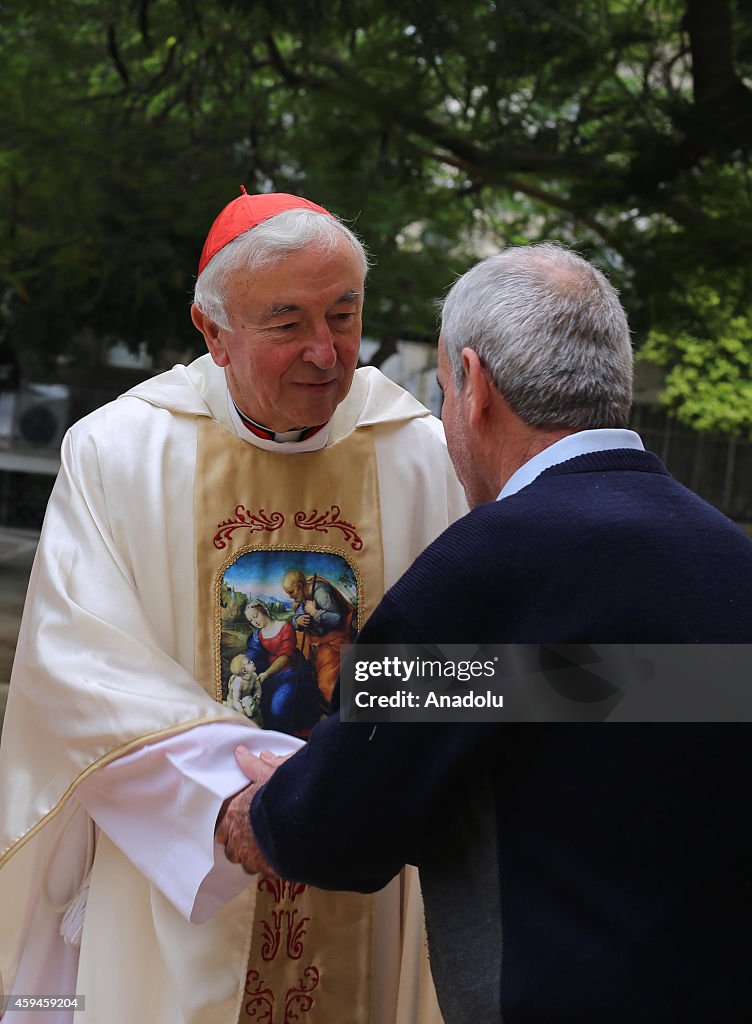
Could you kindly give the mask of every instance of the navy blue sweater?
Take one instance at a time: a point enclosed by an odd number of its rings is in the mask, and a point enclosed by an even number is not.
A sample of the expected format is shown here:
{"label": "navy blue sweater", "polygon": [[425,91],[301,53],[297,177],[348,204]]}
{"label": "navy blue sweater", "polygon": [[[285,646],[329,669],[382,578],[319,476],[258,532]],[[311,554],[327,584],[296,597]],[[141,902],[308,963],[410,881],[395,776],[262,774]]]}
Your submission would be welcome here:
{"label": "navy blue sweater", "polygon": [[[315,729],[308,746],[281,768],[254,801],[250,817],[262,848],[280,874],[324,887],[370,891],[384,885],[405,862],[419,865],[425,900],[432,968],[446,1024],[559,1024],[748,1021],[752,1018],[752,833],[749,811],[750,731],[743,725],[496,724],[474,725],[342,724],[336,714]],[[534,483],[501,502],[479,507],[443,534],[388,593],[361,633],[362,643],[405,641],[473,643],[752,643],[752,543],[728,520],[671,478],[655,455],[621,450],[577,457],[544,472]]]}

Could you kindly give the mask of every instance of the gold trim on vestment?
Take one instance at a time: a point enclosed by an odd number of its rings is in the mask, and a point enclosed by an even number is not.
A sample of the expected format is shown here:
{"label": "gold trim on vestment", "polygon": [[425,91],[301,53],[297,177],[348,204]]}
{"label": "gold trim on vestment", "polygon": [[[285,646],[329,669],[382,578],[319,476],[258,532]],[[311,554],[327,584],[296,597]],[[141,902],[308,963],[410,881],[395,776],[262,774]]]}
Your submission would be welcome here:
{"label": "gold trim on vestment", "polygon": [[124,743],[96,760],[80,773],[69,786],[55,806],[40,819],[24,835],[14,842],[0,858],[0,869],[35,835],[61,811],[78,786],[93,772],[119,758],[145,745],[194,728],[199,725],[216,722],[237,724],[236,720],[226,715],[219,716],[207,716],[154,731]]}
{"label": "gold trim on vestment", "polygon": [[[194,499],[196,557],[195,677],[213,698],[222,701],[222,599],[230,603],[229,630],[235,650],[243,637],[243,593],[223,588],[227,571],[247,555],[250,576],[254,581],[270,568],[279,570],[274,552],[291,552],[290,567],[306,572],[306,556],[333,556],[345,563],[356,582],[356,621],[359,629],[384,595],[384,564],[376,457],[371,429],[356,430],[330,448],[299,454],[273,453],[233,436],[213,420],[203,419],[199,423]],[[247,977],[243,979],[240,1021],[267,1020],[276,1024],[295,1019],[304,1024],[368,1024],[371,1017],[371,969],[374,939],[374,896],[324,891],[261,878],[258,887]],[[289,602],[276,577],[269,583],[290,621]],[[320,581],[337,590],[339,585],[321,576]],[[259,553],[257,577],[253,565],[253,554]],[[338,596],[350,599],[341,587]]]}

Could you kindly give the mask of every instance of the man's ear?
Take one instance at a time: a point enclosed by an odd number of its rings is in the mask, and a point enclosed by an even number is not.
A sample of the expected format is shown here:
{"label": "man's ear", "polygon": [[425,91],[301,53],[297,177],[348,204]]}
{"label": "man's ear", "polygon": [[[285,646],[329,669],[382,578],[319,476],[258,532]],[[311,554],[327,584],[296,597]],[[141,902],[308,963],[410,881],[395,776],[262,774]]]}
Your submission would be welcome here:
{"label": "man's ear", "polygon": [[220,335],[220,327],[201,311],[195,303],[191,307],[191,318],[194,325],[203,336],[206,342],[209,351],[215,364],[221,367],[228,365],[229,359],[224,343]]}
{"label": "man's ear", "polygon": [[491,404],[491,384],[481,361],[476,351],[467,347],[461,351],[464,379],[464,383],[462,391],[463,400],[467,410],[467,419],[470,425],[476,429],[485,423]]}

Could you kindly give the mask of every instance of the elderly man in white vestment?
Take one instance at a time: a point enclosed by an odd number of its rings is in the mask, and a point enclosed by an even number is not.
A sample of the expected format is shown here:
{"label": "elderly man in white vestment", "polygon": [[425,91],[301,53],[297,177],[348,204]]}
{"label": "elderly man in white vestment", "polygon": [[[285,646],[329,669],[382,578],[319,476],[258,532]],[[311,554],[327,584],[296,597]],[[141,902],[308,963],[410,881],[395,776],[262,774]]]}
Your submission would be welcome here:
{"label": "elderly man in white vestment", "polygon": [[[85,1010],[74,1019],[102,1024],[233,1024],[244,1019],[271,1024],[432,1024],[440,1020],[424,958],[420,892],[409,874],[374,897],[327,893],[244,872],[227,861],[213,835],[233,797],[247,785],[232,756],[237,745],[284,754],[297,750],[327,705],[291,622],[294,609],[280,583],[292,568],[337,588],[351,607],[358,627],[421,550],[466,509],[436,420],[415,400],[372,368],[357,370],[366,262],[359,240],[333,215],[305,199],[281,194],[250,196],[243,191],[216,219],[202,252],[192,316],[210,351],[195,362],[155,377],[76,424],[63,442],[62,467],[48,507],[19,638],[0,755],[0,992],[10,1006],[3,1020],[16,1020],[15,997],[64,997],[54,1009],[23,1010],[24,1024],[72,1022],[71,996],[85,997]],[[284,731],[264,731],[227,701],[231,662],[242,653],[252,661],[261,686],[261,715]],[[264,616],[244,615],[253,600]]]}

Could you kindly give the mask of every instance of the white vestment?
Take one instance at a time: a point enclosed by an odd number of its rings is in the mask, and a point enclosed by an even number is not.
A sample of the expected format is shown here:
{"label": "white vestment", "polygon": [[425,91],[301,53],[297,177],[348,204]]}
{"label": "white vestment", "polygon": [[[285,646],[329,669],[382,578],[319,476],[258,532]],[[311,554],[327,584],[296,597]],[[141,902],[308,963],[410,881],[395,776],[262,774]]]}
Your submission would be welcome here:
{"label": "white vestment", "polygon": [[[244,785],[231,751],[240,740],[255,750],[293,751],[299,740],[258,730],[244,717],[212,697],[196,678],[194,523],[194,482],[200,421],[218,423],[236,443],[239,431],[228,408],[224,374],[205,356],[188,367],[174,367],[76,424],[64,440],[61,472],[51,498],[31,579],[16,657],[0,752],[0,993],[85,994],[86,1012],[72,1019],[69,1011],[39,1015],[44,1024],[74,1020],[127,1024],[148,1020],[164,1024],[236,1024],[242,998],[255,896],[255,887],[220,855],[212,841],[213,822],[224,797]],[[412,398],[373,369],[357,370],[352,388],[324,434],[327,452],[362,430],[372,438],[378,485],[377,531],[383,541],[383,584],[390,587],[426,545],[467,508],[446,452],[440,425]],[[374,974],[373,1020],[419,1020],[418,983],[407,985],[414,925],[391,911],[419,898],[414,881],[395,882],[377,906],[375,928],[389,937]],[[60,938],[61,910],[73,897],[93,861],[80,951]],[[306,471],[294,444],[252,441],[289,461],[292,474]],[[17,1019],[33,1024],[35,1013]]]}

